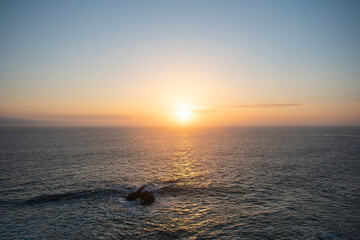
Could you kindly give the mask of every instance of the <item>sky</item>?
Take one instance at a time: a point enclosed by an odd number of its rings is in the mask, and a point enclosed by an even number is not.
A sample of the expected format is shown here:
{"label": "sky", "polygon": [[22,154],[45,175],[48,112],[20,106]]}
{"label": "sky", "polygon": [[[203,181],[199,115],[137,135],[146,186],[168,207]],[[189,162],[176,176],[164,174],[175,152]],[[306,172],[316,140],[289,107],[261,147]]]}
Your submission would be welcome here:
{"label": "sky", "polygon": [[50,1],[4,1],[0,3],[0,123],[53,125],[116,126],[237,126],[346,125],[360,125],[360,1],[351,1],[314,0],[310,1],[240,1],[200,1]]}

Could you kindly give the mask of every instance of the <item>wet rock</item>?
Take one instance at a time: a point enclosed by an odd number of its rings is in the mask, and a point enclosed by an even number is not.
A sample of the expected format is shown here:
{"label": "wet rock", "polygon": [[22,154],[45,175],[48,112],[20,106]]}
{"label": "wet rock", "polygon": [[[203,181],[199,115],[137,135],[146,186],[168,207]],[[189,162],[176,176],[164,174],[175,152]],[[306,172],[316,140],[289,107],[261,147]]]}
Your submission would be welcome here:
{"label": "wet rock", "polygon": [[129,194],[126,199],[128,201],[133,201],[137,199],[139,197],[140,197],[138,193],[137,192],[133,192]]}
{"label": "wet rock", "polygon": [[141,187],[135,192],[130,193],[127,197],[126,200],[129,201],[133,201],[140,197],[141,197],[141,196],[143,193],[144,186]]}
{"label": "wet rock", "polygon": [[141,200],[141,204],[144,204],[145,205],[153,203],[155,201],[155,197],[154,196],[151,192],[146,191],[140,196]]}
{"label": "wet rock", "polygon": [[144,185],[137,190],[138,191],[132,192],[127,196],[126,200],[129,201],[133,201],[137,199],[138,198],[140,198],[140,203],[143,205],[147,205],[152,203],[155,201],[155,197],[154,196],[151,192],[147,191],[143,191],[144,189]]}

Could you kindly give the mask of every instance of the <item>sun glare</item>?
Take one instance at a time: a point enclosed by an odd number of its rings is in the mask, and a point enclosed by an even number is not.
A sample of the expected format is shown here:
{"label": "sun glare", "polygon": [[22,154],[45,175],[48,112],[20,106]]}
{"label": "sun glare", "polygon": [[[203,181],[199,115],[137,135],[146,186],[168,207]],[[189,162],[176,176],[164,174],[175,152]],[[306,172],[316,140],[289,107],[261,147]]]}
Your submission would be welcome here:
{"label": "sun glare", "polygon": [[176,113],[177,118],[180,120],[185,121],[190,119],[193,114],[192,112],[187,109],[182,109],[177,112]]}

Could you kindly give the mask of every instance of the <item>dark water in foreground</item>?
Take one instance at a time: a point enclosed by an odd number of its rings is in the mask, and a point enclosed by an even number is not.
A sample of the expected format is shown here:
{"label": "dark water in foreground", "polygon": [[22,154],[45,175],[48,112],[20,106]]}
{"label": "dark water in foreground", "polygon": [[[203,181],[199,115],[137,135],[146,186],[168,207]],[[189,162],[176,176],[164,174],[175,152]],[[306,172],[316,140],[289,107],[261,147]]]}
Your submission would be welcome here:
{"label": "dark water in foreground", "polygon": [[[360,128],[230,128],[188,129],[96,128],[20,128],[0,129],[0,239],[54,239],[58,238],[75,239],[111,238],[140,239],[170,239],[174,238],[193,239],[307,239],[318,233],[333,233],[342,238],[360,239]],[[156,202],[148,207],[135,202],[127,202],[124,198],[129,192],[144,184],[155,193]]]}

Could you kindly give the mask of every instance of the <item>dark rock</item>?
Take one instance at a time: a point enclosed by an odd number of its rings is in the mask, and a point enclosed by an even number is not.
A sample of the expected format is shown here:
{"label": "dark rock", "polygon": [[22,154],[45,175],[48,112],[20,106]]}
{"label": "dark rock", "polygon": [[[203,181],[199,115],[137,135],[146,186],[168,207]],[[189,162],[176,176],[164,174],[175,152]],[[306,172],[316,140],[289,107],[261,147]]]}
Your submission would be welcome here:
{"label": "dark rock", "polygon": [[151,192],[146,191],[140,196],[141,200],[141,204],[150,204],[154,202],[155,200],[155,198]]}
{"label": "dark rock", "polygon": [[127,201],[131,201],[135,200],[139,197],[140,197],[138,193],[137,192],[133,192],[129,194],[126,199]]}
{"label": "dark rock", "polygon": [[153,203],[155,201],[155,197],[154,196],[151,192],[147,191],[144,191],[143,193],[144,187],[145,186],[141,186],[136,192],[132,192],[127,196],[126,200],[129,201],[133,201],[140,197],[141,201],[141,204],[146,205]]}
{"label": "dark rock", "polygon": [[141,197],[142,193],[143,194],[142,192],[144,188],[144,186],[141,187],[135,192],[130,193],[127,197],[126,199],[127,201],[131,201],[135,200],[140,197]]}

